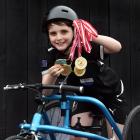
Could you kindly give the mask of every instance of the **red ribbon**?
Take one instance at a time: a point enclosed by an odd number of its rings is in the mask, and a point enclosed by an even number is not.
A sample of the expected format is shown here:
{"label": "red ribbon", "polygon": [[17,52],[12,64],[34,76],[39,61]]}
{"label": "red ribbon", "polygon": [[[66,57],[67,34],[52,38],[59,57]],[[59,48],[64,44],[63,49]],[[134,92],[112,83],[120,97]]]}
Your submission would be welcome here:
{"label": "red ribbon", "polygon": [[84,50],[88,53],[90,53],[92,48],[91,43],[90,45],[90,41],[93,41],[98,35],[98,34],[95,28],[88,22],[84,20],[80,19],[76,19],[73,21],[74,31],[74,38],[72,46],[70,52],[69,58],[73,61],[76,49],[77,47],[78,51],[78,57],[80,57],[82,52],[82,48],[84,48]]}

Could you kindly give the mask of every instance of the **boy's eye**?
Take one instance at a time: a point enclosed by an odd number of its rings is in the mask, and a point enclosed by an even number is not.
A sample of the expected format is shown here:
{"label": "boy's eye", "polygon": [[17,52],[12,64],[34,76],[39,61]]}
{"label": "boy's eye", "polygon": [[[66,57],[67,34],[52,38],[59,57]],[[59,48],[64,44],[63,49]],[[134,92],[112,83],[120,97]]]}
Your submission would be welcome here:
{"label": "boy's eye", "polygon": [[49,32],[49,35],[54,36],[56,35],[56,32]]}
{"label": "boy's eye", "polygon": [[62,30],[61,33],[63,34],[65,34],[69,31],[65,30]]}

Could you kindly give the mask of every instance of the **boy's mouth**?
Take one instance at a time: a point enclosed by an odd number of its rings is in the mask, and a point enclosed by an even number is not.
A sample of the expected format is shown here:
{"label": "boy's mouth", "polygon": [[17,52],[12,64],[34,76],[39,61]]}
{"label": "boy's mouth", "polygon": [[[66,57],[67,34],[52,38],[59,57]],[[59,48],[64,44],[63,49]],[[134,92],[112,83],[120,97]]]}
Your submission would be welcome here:
{"label": "boy's mouth", "polygon": [[66,43],[64,42],[57,42],[56,44],[60,46],[64,45]]}

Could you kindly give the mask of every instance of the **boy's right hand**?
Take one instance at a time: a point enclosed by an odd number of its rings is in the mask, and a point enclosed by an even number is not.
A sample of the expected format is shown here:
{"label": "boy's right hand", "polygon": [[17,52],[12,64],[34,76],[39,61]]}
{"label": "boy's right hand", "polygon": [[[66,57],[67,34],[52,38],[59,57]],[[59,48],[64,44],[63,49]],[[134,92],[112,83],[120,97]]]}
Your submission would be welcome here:
{"label": "boy's right hand", "polygon": [[61,76],[60,75],[64,70],[62,66],[63,65],[57,64],[54,65],[48,69],[48,74],[50,74],[50,76],[57,77]]}

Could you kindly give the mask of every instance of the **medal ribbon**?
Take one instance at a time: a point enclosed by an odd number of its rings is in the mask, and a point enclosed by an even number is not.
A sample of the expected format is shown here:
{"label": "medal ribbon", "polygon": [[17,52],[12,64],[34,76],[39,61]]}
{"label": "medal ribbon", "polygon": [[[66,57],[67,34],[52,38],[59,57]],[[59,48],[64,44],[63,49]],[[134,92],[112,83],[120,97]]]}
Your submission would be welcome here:
{"label": "medal ribbon", "polygon": [[82,48],[84,48],[84,50],[88,53],[90,53],[92,48],[91,43],[90,45],[90,41],[93,41],[98,35],[98,34],[95,28],[88,22],[84,20],[80,19],[76,19],[73,21],[74,31],[74,38],[71,50],[70,49],[70,53],[69,58],[73,61],[75,53],[76,48],[77,46],[78,52],[78,57],[80,57],[82,52]]}

